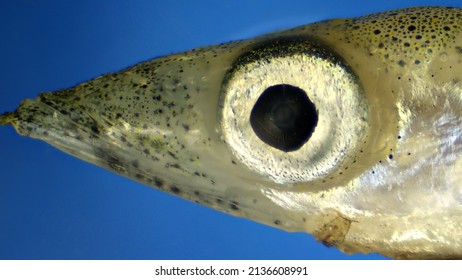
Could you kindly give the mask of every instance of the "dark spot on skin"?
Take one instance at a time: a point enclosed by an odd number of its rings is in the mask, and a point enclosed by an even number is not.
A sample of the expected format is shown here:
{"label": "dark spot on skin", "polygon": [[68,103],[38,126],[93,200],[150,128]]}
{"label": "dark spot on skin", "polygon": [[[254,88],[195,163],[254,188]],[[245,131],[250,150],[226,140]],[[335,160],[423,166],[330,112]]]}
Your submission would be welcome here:
{"label": "dark spot on skin", "polygon": [[230,205],[228,205],[232,208],[231,209],[235,210],[239,210],[238,203],[234,201],[231,201]]}
{"label": "dark spot on skin", "polygon": [[200,192],[198,191],[194,191],[194,193],[196,196],[200,196]]}
{"label": "dark spot on skin", "polygon": [[420,64],[420,60],[416,60],[413,62],[417,65]]}
{"label": "dark spot on skin", "polygon": [[144,179],[144,176],[142,174],[136,173],[135,176],[135,178],[139,180]]}
{"label": "dark spot on skin", "polygon": [[280,225],[281,223],[281,221],[279,220],[275,220],[274,223],[276,225]]}
{"label": "dark spot on skin", "polygon": [[402,138],[399,134],[397,138],[400,139]]}
{"label": "dark spot on skin", "polygon": [[173,192],[175,194],[179,194],[181,191],[179,188],[173,185],[171,186],[170,187],[171,192]]}
{"label": "dark spot on skin", "polygon": [[408,26],[408,30],[411,31],[413,31],[417,28],[413,25],[409,25],[411,26]]}
{"label": "dark spot on skin", "polygon": [[450,27],[446,26],[445,26],[442,28],[446,31],[450,31]]}
{"label": "dark spot on skin", "polygon": [[169,166],[177,169],[181,169],[181,166],[179,164],[175,163],[176,164],[172,164]]}
{"label": "dark spot on skin", "polygon": [[403,67],[407,64],[402,60],[400,60],[399,62],[398,60],[398,65],[402,67]]}
{"label": "dark spot on skin", "polygon": [[182,125],[185,130],[185,131],[189,131],[190,129],[189,125],[185,124]]}
{"label": "dark spot on skin", "polygon": [[90,128],[93,133],[97,134],[101,133],[100,132],[97,126],[95,125],[97,124],[93,124]]}
{"label": "dark spot on skin", "polygon": [[377,35],[381,33],[381,31],[377,29],[375,31],[374,29],[374,34]]}
{"label": "dark spot on skin", "polygon": [[408,155],[409,156],[412,154],[409,152]]}
{"label": "dark spot on skin", "polygon": [[232,164],[236,165],[237,164],[234,160],[230,161],[232,162]]}
{"label": "dark spot on skin", "polygon": [[166,152],[173,158],[177,160],[178,160],[178,158],[175,154],[170,151]]}
{"label": "dark spot on skin", "polygon": [[219,198],[218,199],[217,197],[216,202],[219,204],[223,203],[223,200]]}
{"label": "dark spot on skin", "polygon": [[155,178],[157,179],[154,179],[154,183],[156,187],[161,188],[162,188],[164,183],[159,179]]}
{"label": "dark spot on skin", "polygon": [[139,162],[137,160],[133,160],[135,161],[131,161],[133,162],[131,163],[133,167],[138,168],[139,166]]}
{"label": "dark spot on skin", "polygon": [[410,47],[410,43],[406,42],[404,44],[405,47]]}
{"label": "dark spot on skin", "polygon": [[393,159],[393,155],[391,154],[389,154],[388,157],[390,160]]}
{"label": "dark spot on skin", "polygon": [[155,95],[157,96],[153,96],[153,100],[158,101],[162,100],[161,99],[161,96],[159,95]]}
{"label": "dark spot on skin", "polygon": [[196,176],[200,176],[200,173],[196,171],[197,172],[194,172],[195,177]]}

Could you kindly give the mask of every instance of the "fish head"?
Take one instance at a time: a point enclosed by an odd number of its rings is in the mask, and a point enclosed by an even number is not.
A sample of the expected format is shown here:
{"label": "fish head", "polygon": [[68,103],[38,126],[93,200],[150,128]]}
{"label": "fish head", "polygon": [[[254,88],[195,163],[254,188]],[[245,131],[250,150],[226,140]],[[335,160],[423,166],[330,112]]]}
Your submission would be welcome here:
{"label": "fish head", "polygon": [[335,246],[347,253],[378,253],[395,258],[461,258],[460,230],[462,225],[460,172],[461,158],[461,35],[462,10],[449,8],[423,7],[386,12],[357,18],[325,21],[251,39],[194,49],[144,62],[116,73],[105,75],[71,88],[41,95],[37,99],[23,101],[16,111],[0,117],[0,124],[12,124],[20,134],[41,139],[72,155],[153,187],[215,209],[289,231],[308,232],[328,246]]}

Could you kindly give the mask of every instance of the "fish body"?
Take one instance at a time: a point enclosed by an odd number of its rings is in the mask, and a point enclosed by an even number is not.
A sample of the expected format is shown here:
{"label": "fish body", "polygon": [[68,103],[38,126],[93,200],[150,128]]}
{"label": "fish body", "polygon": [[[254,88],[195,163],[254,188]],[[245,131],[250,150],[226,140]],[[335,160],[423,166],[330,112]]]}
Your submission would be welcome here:
{"label": "fish body", "polygon": [[[43,140],[65,152],[150,186],[215,209],[289,231],[308,232],[327,245],[337,247],[347,253],[378,253],[394,258],[460,258],[462,254],[460,233],[462,228],[460,158],[461,148],[461,105],[462,11],[454,8],[420,7],[386,12],[357,18],[329,20],[255,38],[195,49],[182,53],[156,58],[115,73],[105,75],[68,89],[42,94],[34,99],[24,100],[16,111],[0,116],[0,124],[12,124],[20,134]],[[317,119],[310,127],[308,136],[291,147],[286,137],[273,141],[257,131],[251,120],[259,99],[267,89],[282,86],[284,94],[289,95],[291,87],[300,88],[314,106],[313,113]],[[275,113],[266,120],[278,126],[274,119],[281,115]],[[275,107],[283,113],[288,107]]]}

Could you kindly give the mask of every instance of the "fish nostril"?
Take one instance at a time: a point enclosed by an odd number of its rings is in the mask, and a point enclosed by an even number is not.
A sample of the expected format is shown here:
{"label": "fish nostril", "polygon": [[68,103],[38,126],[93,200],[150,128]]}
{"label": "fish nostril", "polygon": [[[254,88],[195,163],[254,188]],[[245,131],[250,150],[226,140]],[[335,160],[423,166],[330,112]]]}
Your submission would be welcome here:
{"label": "fish nostril", "polygon": [[255,134],[265,143],[277,149],[287,152],[298,150],[308,141],[316,127],[318,120],[318,114],[315,106],[302,89],[286,84],[279,84],[266,88],[256,102],[250,114],[250,123]]}

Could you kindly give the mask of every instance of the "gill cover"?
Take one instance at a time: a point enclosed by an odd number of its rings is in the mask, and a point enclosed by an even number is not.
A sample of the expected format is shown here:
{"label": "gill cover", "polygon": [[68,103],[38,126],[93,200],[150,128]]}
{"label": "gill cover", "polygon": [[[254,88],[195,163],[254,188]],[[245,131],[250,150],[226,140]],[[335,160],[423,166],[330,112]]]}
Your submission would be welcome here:
{"label": "gill cover", "polygon": [[39,95],[36,99],[23,101],[15,112],[1,115],[0,124],[12,124],[20,134],[41,139],[70,154],[151,186],[216,209],[290,231],[304,231],[314,235],[318,240],[347,252],[376,252],[395,258],[462,258],[462,180],[461,176],[462,122],[461,78],[462,38],[461,33],[462,10],[432,7],[405,9],[350,19],[340,19],[316,23],[252,39],[201,48],[148,61],[114,74],[108,74],[68,89]]}

